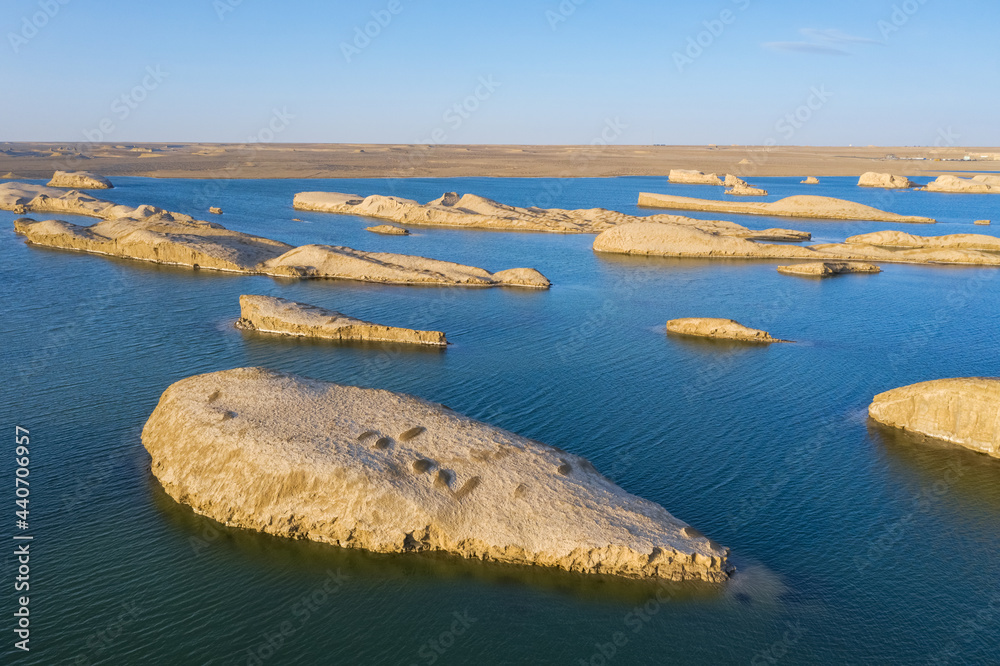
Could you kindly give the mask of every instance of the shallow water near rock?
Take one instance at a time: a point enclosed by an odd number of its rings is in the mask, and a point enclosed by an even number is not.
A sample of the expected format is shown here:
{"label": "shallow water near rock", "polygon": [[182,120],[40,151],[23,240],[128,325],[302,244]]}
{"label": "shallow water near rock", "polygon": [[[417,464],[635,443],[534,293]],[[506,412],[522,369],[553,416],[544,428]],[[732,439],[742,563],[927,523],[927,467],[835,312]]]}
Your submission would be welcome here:
{"label": "shallow water near rock", "polygon": [[[32,624],[39,647],[23,663],[57,663],[83,657],[91,663],[256,663],[414,663],[735,663],[781,657],[787,663],[988,663],[1000,661],[1000,460],[873,426],[864,415],[872,396],[884,390],[938,377],[1000,375],[1000,269],[883,264],[883,273],[809,281],[779,275],[776,262],[689,260],[600,256],[590,251],[594,236],[413,228],[411,237],[379,236],[365,231],[372,220],[292,210],[292,195],[307,190],[394,194],[427,202],[447,191],[472,192],[509,204],[570,208],[601,206],[639,215],[663,212],[635,206],[640,190],[722,199],[723,187],[668,185],[665,178],[202,181],[113,178],[112,202],[150,204],[208,219],[208,205],[222,207],[225,226],[295,244],[322,243],[426,256],[495,269],[535,267],[554,282],[551,291],[400,286],[219,274],[26,246],[13,232],[14,213],[0,212],[3,423],[31,430]],[[473,417],[586,457],[624,489],[657,503],[732,551],[738,575],[725,586],[659,585],[423,555],[377,555],[227,529],[172,501],[152,477],[138,434],[166,386],[191,374],[257,364],[325,380],[409,392]],[[810,231],[819,243],[887,228],[928,235],[998,232],[972,222],[997,217],[992,196],[858,189],[855,178],[821,178],[821,185],[799,185],[801,178],[747,178],[776,198],[800,193],[842,197],[902,214],[935,216],[939,224],[924,226],[691,214],[706,219],[729,219],[755,229],[779,226]],[[446,351],[329,343],[244,334],[233,327],[242,293],[276,295],[392,326],[444,331],[452,344]],[[683,341],[664,335],[667,319],[724,316],[797,344],[753,346]],[[3,581],[12,579],[14,563],[8,548],[0,560]],[[5,455],[0,470],[10,480],[14,462]]]}

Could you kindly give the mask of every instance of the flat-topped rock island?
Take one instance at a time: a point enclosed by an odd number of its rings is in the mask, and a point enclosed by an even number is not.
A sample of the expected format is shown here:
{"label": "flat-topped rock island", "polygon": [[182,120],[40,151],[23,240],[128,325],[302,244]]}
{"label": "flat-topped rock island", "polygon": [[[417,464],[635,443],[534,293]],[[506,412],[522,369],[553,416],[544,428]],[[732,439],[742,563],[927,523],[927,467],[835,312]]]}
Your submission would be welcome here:
{"label": "flat-topped rock island", "polygon": [[350,317],[338,312],[280,298],[261,295],[240,295],[241,318],[235,323],[239,329],[300,337],[320,338],[334,340],[402,343],[445,347],[447,343],[444,333],[437,331],[425,331],[380,325]]}
{"label": "flat-topped rock island", "polygon": [[850,201],[831,197],[808,195],[797,195],[770,202],[720,201],[644,192],[639,194],[638,205],[644,207],[722,213],[802,218],[808,219],[849,220],[931,224],[935,222],[934,218],[900,215]]}
{"label": "flat-topped rock island", "polygon": [[657,504],[630,495],[599,473],[583,458],[460,415],[444,406],[399,393],[332,384],[259,368],[243,368],[189,377],[168,387],[143,429],[142,442],[152,457],[152,472],[170,497],[223,524],[288,537],[380,552],[443,551],[464,557],[626,577],[721,582],[729,576],[728,549],[719,546]]}

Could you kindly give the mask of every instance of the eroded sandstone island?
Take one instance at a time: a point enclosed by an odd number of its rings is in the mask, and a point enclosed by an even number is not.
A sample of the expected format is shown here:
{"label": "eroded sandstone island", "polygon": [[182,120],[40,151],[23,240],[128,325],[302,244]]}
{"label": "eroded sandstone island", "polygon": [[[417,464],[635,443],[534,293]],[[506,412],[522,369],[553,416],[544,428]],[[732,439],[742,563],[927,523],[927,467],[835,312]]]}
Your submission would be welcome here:
{"label": "eroded sandstone island", "polygon": [[871,418],[885,425],[943,440],[995,457],[1000,457],[1000,378],[942,378],[890,390],[876,395],[869,408]]}
{"label": "eroded sandstone island", "polygon": [[719,201],[652,193],[640,193],[638,204],[643,207],[722,213],[815,219],[871,221],[902,223],[935,223],[934,218],[900,215],[850,201],[829,197],[810,195],[795,195],[772,202]]}
{"label": "eroded sandstone island", "polygon": [[455,413],[444,406],[399,393],[332,384],[257,368],[243,368],[189,377],[167,388],[143,430],[142,441],[152,458],[152,471],[169,495],[198,512],[230,526],[378,552],[441,551],[484,560],[555,567],[571,571],[648,578],[721,582],[729,576],[728,552],[656,504],[631,495],[597,472],[585,459]]}
{"label": "eroded sandstone island", "polygon": [[112,189],[113,185],[108,179],[99,174],[87,171],[55,171],[53,176],[47,184],[48,187],[85,189]]}
{"label": "eroded sandstone island", "polygon": [[666,330],[669,334],[756,343],[783,343],[791,341],[774,338],[766,331],[747,327],[731,319],[719,318],[681,318],[668,321],[666,325]]}
{"label": "eroded sandstone island", "polygon": [[26,217],[15,221],[15,231],[32,244],[194,268],[298,278],[331,278],[380,283],[548,288],[551,284],[542,274],[532,268],[515,268],[492,273],[481,268],[410,255],[362,251],[347,247],[322,245],[293,246],[280,242],[227,229],[221,225],[147,205],[136,207],[115,204],[75,190],[66,191],[22,183],[0,183],[0,208],[17,212],[57,212],[101,218],[101,222],[86,227],[59,220],[37,221]]}
{"label": "eroded sandstone island", "polygon": [[291,336],[342,340],[415,344],[445,347],[448,343],[443,332],[418,330],[380,325],[353,318],[338,312],[281,298],[261,295],[240,295],[241,318],[236,322],[236,328]]}
{"label": "eroded sandstone island", "polygon": [[825,278],[842,274],[859,273],[867,274],[880,273],[881,269],[877,265],[860,262],[806,262],[789,265],[778,266],[777,271],[782,274],[795,276]]}
{"label": "eroded sandstone island", "polygon": [[779,228],[756,231],[729,221],[702,220],[665,214],[640,217],[602,208],[569,210],[559,209],[526,208],[506,205],[477,195],[449,192],[426,204],[394,196],[372,195],[367,196],[330,192],[302,192],[295,195],[293,205],[295,209],[382,219],[406,225],[451,227],[455,228],[563,233],[596,233],[618,226],[640,221],[690,226],[730,237],[777,241],[808,241],[812,236],[807,232]]}
{"label": "eroded sandstone island", "polygon": [[958,193],[985,194],[1000,193],[1000,175],[977,175],[969,179],[947,174],[938,177],[923,188],[927,191],[947,193]]}
{"label": "eroded sandstone island", "polygon": [[1000,239],[992,236],[972,234],[956,234],[937,237],[923,237],[896,231],[883,231],[849,237],[842,243],[802,246],[762,243],[741,238],[725,237],[692,227],[666,224],[634,223],[609,229],[596,236],[593,246],[594,252],[645,256],[756,259],[801,259],[814,262],[843,261],[1000,266]]}

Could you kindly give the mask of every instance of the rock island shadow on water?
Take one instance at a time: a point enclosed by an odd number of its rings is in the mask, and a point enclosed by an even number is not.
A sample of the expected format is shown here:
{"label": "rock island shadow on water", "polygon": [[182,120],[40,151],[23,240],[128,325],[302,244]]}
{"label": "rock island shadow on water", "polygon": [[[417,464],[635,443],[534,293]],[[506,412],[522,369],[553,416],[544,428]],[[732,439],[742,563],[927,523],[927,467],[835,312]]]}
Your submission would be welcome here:
{"label": "rock island shadow on water", "polygon": [[633,579],[617,576],[571,572],[549,567],[520,565],[469,559],[442,552],[380,553],[305,540],[290,539],[224,525],[194,512],[190,507],[180,504],[167,495],[156,478],[149,474],[148,479],[149,491],[155,507],[177,538],[188,542],[192,556],[211,556],[224,567],[238,559],[240,566],[250,565],[264,572],[294,572],[321,577],[331,570],[338,570],[352,580],[370,584],[405,580],[407,585],[423,585],[434,588],[445,585],[517,586],[565,596],[581,602],[638,604],[653,599],[683,602],[717,603],[732,598],[726,591],[728,585],[696,581],[673,582],[660,579]]}

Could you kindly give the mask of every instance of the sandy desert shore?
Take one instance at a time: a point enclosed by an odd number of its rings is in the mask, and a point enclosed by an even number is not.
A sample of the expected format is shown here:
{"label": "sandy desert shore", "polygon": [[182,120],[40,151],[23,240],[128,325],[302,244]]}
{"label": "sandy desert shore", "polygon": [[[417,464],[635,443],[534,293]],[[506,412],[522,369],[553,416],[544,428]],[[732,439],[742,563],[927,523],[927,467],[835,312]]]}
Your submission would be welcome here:
{"label": "sandy desert shore", "polygon": [[[856,177],[867,171],[913,176],[935,176],[952,171],[1000,171],[1000,161],[980,160],[980,155],[1000,153],[1000,148],[975,147],[873,147],[580,145],[576,146],[380,144],[306,144],[92,143],[82,140],[77,142],[47,143],[0,142],[0,177],[49,178],[55,170],[89,170],[111,177],[126,176],[210,178],[446,177],[465,176],[528,177],[667,176],[671,169],[693,169],[748,178],[758,176],[849,176]],[[967,155],[976,157],[975,161],[944,161],[961,159]]]}

